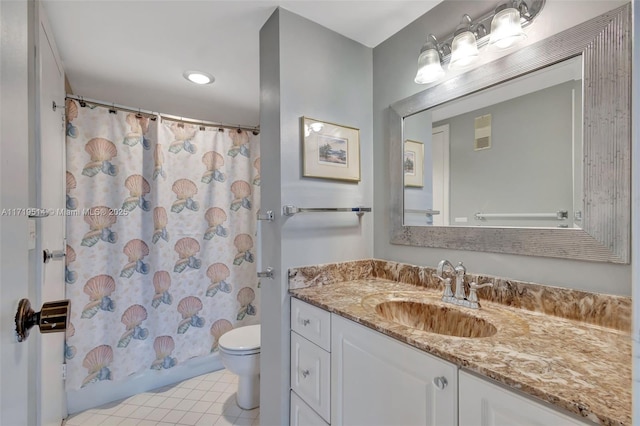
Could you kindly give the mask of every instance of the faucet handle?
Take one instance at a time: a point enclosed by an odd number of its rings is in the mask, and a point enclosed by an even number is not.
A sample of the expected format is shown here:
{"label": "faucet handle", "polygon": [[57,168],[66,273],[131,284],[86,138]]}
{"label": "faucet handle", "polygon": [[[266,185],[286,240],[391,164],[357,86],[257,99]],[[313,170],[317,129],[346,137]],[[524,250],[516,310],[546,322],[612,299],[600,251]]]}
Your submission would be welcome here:
{"label": "faucet handle", "polygon": [[432,274],[432,276],[438,278],[444,285],[445,286],[443,294],[443,299],[445,298],[449,298],[453,297],[453,292],[451,286],[451,278],[444,278],[436,274]]}
{"label": "faucet handle", "polygon": [[495,285],[491,282],[489,282],[482,284],[478,284],[474,282],[473,282],[469,284],[470,289],[468,298],[466,299],[470,302],[478,302],[478,299],[476,291],[478,289],[486,287],[492,287]]}
{"label": "faucet handle", "polygon": [[450,279],[449,278],[445,278],[435,273],[433,273],[432,276],[438,279],[444,283],[446,283],[448,280],[450,283]]}

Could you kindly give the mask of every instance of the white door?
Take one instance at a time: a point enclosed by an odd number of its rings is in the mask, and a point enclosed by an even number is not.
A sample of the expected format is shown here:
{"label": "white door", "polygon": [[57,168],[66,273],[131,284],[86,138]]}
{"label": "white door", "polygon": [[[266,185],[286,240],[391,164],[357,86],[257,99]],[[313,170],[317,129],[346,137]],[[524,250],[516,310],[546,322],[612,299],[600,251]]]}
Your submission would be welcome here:
{"label": "white door", "polygon": [[[40,121],[36,131],[36,149],[39,174],[36,185],[38,207],[48,209],[49,216],[38,220],[38,237],[37,253],[41,254],[44,249],[52,251],[65,250],[65,165],[64,109],[65,99],[64,73],[47,20],[40,4],[36,30],[37,42],[37,115]],[[62,374],[62,366],[64,362],[64,333],[41,334],[35,331],[32,337],[39,342],[38,391],[38,424],[42,426],[59,425],[66,414],[66,405]],[[65,299],[65,266],[64,259],[50,261],[45,264],[42,260],[38,260],[38,295],[36,303],[38,310],[43,302]]]}
{"label": "white door", "polygon": [[449,124],[433,128],[432,133],[432,166],[433,182],[432,186],[433,202],[433,210],[439,211],[439,214],[433,216],[433,226],[445,226],[449,225]]}
{"label": "white door", "polygon": [[29,205],[29,129],[33,128],[33,118],[29,108],[29,59],[33,57],[33,49],[29,45],[29,15],[27,0],[14,1],[0,1],[0,211],[0,294],[0,425],[35,425],[35,400],[29,397],[36,391],[30,363],[34,352],[33,340],[20,343],[16,340],[13,323],[19,300],[31,296],[34,286],[29,272],[28,219],[24,211]]}

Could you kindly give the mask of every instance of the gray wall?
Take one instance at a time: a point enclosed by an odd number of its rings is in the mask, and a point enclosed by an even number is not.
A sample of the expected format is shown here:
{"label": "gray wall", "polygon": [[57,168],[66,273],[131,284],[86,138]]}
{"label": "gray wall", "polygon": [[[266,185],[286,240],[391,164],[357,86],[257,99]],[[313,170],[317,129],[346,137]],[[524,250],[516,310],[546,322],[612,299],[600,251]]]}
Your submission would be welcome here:
{"label": "gray wall", "polygon": [[[287,271],[289,267],[369,258],[373,257],[373,216],[366,213],[360,220],[354,213],[302,213],[289,218],[281,215],[283,205],[290,204],[300,207],[336,207],[371,206],[373,202],[372,95],[372,50],[308,20],[282,9],[277,9],[260,31],[261,95],[261,139],[262,173],[261,202],[263,211],[272,210],[276,213],[276,222],[261,222],[262,242],[262,267],[272,266],[277,270],[274,281],[262,279],[261,424],[269,425],[288,424],[289,388],[289,319],[290,311],[287,281]],[[360,128],[361,160],[361,183],[349,183],[302,177],[302,162],[300,120],[302,116]]]}
{"label": "gray wall", "polygon": [[[573,218],[573,187],[572,130],[574,121],[572,114],[573,90],[581,90],[580,82],[571,81],[434,123],[434,127],[450,124],[450,224],[457,224],[454,219],[460,217],[468,218],[468,225],[483,226],[540,226],[553,227],[561,223],[571,225],[573,221],[505,219],[475,220],[475,212],[494,213],[544,213],[567,209],[569,218]],[[491,113],[491,149],[474,151],[474,118]]]}
{"label": "gray wall", "polygon": [[[373,144],[374,160],[375,214],[374,255],[378,258],[434,266],[444,257],[452,261],[463,260],[470,272],[488,274],[560,286],[614,294],[631,295],[631,266],[619,265],[593,262],[573,261],[548,258],[401,246],[389,244],[389,170],[386,140],[388,136],[387,119],[387,107],[392,103],[423,90],[428,87],[414,83],[418,53],[429,32],[441,38],[454,29],[463,13],[477,16],[495,7],[494,1],[463,1],[447,0],[375,48],[373,54],[374,88],[373,101],[374,135]],[[544,11],[527,30],[529,38],[521,45],[527,45],[580,23],[625,3],[618,1],[573,1],[569,2],[547,2]],[[476,66],[481,66],[484,62],[504,53],[494,53],[483,58]]]}
{"label": "gray wall", "polygon": [[[261,346],[261,414],[264,424],[279,424],[286,415],[288,399],[286,393],[288,375],[286,370],[289,360],[288,351],[283,346],[289,326],[287,316],[288,308],[286,291],[282,283],[287,274],[277,269],[274,282],[261,279]],[[281,164],[280,158],[280,57],[279,12],[277,10],[263,26],[260,32],[260,105],[261,145],[261,211],[272,210],[277,212],[280,204],[281,194],[279,189]],[[261,245],[260,249],[262,270],[268,265],[281,265],[280,226],[266,222],[259,222]],[[265,291],[267,286],[271,287],[270,291]],[[266,247],[266,242],[270,242],[270,247]]]}

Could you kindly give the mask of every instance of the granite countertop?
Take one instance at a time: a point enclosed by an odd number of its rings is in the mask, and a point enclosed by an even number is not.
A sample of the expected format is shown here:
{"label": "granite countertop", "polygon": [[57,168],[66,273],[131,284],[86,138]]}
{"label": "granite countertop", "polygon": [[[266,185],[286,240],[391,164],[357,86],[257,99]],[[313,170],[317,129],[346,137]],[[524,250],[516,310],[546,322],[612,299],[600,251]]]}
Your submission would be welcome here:
{"label": "granite countertop", "polygon": [[491,336],[478,338],[455,337],[422,331],[385,319],[376,313],[375,305],[388,300],[426,301],[438,305],[442,291],[377,277],[367,277],[290,290],[292,296],[361,324],[451,362],[461,367],[488,377],[596,423],[607,425],[628,425],[632,423],[631,413],[632,387],[631,338],[629,332],[483,300],[480,293],[481,309],[459,308],[480,319],[484,319],[496,327],[497,332]]}

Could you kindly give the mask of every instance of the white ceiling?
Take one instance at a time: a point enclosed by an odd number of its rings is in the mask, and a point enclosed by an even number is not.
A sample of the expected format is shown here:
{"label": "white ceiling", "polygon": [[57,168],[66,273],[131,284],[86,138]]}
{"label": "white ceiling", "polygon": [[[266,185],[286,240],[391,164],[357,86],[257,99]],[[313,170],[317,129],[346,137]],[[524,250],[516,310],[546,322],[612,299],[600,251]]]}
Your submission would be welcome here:
{"label": "white ceiling", "polygon": [[[237,125],[257,125],[259,121],[259,30],[275,9],[280,6],[370,47],[374,47],[438,4],[441,0],[415,1],[396,0],[352,1],[310,0],[284,1],[154,0],[43,0],[67,77],[75,94],[97,100],[180,116]],[[187,69],[204,71],[214,75],[217,80],[212,85],[198,86],[186,81],[181,75]]]}

